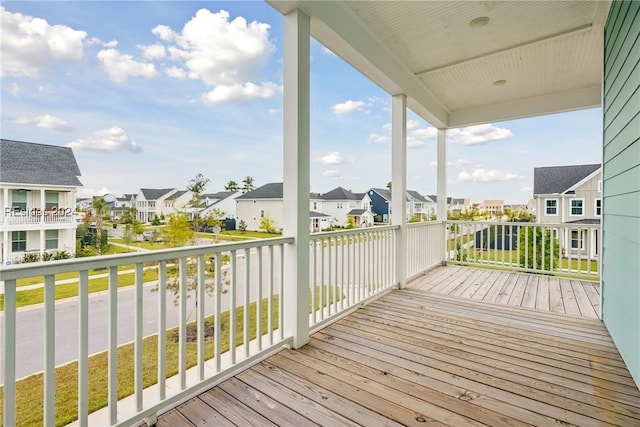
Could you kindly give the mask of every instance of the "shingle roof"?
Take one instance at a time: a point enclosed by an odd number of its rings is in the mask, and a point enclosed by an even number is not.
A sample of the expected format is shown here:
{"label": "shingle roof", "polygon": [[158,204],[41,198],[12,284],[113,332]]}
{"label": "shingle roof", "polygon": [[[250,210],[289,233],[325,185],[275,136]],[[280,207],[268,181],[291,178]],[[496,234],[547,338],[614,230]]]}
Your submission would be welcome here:
{"label": "shingle roof", "polygon": [[347,216],[360,216],[364,214],[364,213],[368,211],[365,209],[353,209],[347,213]]}
{"label": "shingle roof", "polygon": [[329,217],[330,215],[314,211],[310,211],[310,218],[316,218],[325,217]]}
{"label": "shingle roof", "polygon": [[324,200],[360,200],[357,195],[341,187],[338,187],[320,196]]}
{"label": "shingle roof", "polygon": [[237,192],[231,191],[219,191],[221,192],[214,193],[210,193],[202,194],[203,199],[204,198],[217,199],[221,200],[226,198],[236,193]]}
{"label": "shingle roof", "polygon": [[246,193],[236,198],[236,200],[249,199],[283,199],[283,183],[269,183],[264,185]]}
{"label": "shingle roof", "polygon": [[424,196],[420,195],[417,191],[407,190],[407,193],[413,197],[415,199],[422,202],[428,202],[428,201]]}
{"label": "shingle roof", "polygon": [[385,188],[386,189],[378,188],[374,188],[371,190],[373,190],[379,194],[379,195],[385,199],[390,201],[391,199],[391,191]]}
{"label": "shingle roof", "polygon": [[157,200],[159,199],[166,194],[174,190],[174,189],[170,188],[166,189],[149,189],[141,188],[140,190],[144,196],[146,200]]}
{"label": "shingle roof", "polygon": [[187,193],[187,190],[179,190],[167,198],[170,200],[175,200],[180,197],[186,193]]}
{"label": "shingle roof", "polygon": [[602,165],[598,164],[588,164],[586,165],[577,165],[534,168],[534,194],[563,194],[573,186],[599,169]]}
{"label": "shingle roof", "polygon": [[[437,196],[435,195],[428,195],[429,198],[435,202],[437,202]],[[452,197],[447,197],[447,204],[451,204],[452,200],[453,200]]]}
{"label": "shingle roof", "polygon": [[81,174],[75,158],[71,148],[57,146],[0,139],[0,182],[11,183],[59,185],[70,186],[83,186],[78,178]]}

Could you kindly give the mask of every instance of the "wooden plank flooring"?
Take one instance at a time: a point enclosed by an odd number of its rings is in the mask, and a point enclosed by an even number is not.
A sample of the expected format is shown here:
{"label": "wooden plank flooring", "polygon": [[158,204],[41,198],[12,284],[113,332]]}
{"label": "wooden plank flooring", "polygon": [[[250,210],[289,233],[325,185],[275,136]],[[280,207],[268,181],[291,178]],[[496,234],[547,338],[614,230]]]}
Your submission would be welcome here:
{"label": "wooden plank flooring", "polygon": [[431,271],[413,280],[410,284],[410,288],[419,289],[436,294],[455,296],[491,303],[514,305],[576,316],[581,316],[595,318],[599,318],[600,293],[599,284],[595,282],[566,279],[540,275],[503,271],[479,269],[461,266],[446,266]]}
{"label": "wooden plank flooring", "polygon": [[[298,350],[284,350],[159,417],[157,426],[232,425],[423,426],[609,426],[640,426],[640,394],[601,321],[590,316],[570,316],[551,311],[554,300],[538,302],[550,295],[553,278],[538,278],[483,271],[462,272],[463,281],[453,285],[448,280],[456,273],[448,267],[436,269],[407,289],[394,291],[314,334],[309,344]],[[485,303],[486,297],[536,305],[547,309],[541,310],[506,304]],[[576,298],[575,305],[579,311],[596,289],[585,289],[584,294]],[[419,282],[421,287],[447,289],[460,295],[453,296],[427,292],[415,285]],[[520,298],[514,288],[523,283],[527,285]],[[557,292],[560,296],[567,289],[558,282]],[[508,295],[499,295],[508,288]],[[472,285],[476,290],[466,292]]]}

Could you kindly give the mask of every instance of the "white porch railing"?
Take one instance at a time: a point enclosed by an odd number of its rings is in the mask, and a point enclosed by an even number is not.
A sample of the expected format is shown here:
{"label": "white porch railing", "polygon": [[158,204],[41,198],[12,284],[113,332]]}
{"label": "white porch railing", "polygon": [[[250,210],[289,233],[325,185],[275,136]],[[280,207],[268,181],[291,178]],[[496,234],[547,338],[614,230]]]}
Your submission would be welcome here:
{"label": "white porch railing", "polygon": [[312,234],[310,240],[310,327],[317,328],[349,309],[365,302],[397,284],[396,269],[396,250],[398,226],[382,226],[370,228]]}
{"label": "white porch railing", "polygon": [[3,220],[6,225],[23,225],[38,224],[42,223],[47,224],[68,224],[75,223],[75,212],[71,210],[48,210],[42,211],[39,209],[31,209],[24,211],[13,211],[5,212]]}
{"label": "white porch railing", "polygon": [[599,279],[600,241],[600,224],[554,224],[460,221],[448,221],[446,260],[451,263],[465,265],[479,266],[579,278]]}
{"label": "white porch railing", "polygon": [[441,222],[432,222],[412,223],[407,225],[407,275],[409,279],[437,265],[441,265],[443,261],[444,251],[445,223]]}
{"label": "white porch railing", "polygon": [[[23,338],[16,333],[17,323],[23,313],[16,313],[17,279],[44,276],[44,302],[42,309],[44,326],[43,353],[34,357],[43,361],[44,402],[43,419],[38,424],[55,425],[56,367],[57,339],[69,343],[65,330],[77,327],[77,354],[72,358],[78,360],[78,425],[130,425],[144,418],[153,419],[158,410],[174,403],[218,380],[223,376],[252,362],[288,342],[290,338],[283,335],[282,299],[283,291],[283,245],[292,243],[294,238],[279,238],[238,243],[190,247],[141,253],[68,260],[45,263],[14,265],[0,270],[0,280],[4,281],[3,370],[4,392],[3,425],[16,425],[16,370],[24,359],[35,356],[17,351]],[[100,327],[106,335],[107,369],[107,407],[89,415],[88,391],[95,378],[89,376],[89,337],[100,333]],[[60,315],[55,299],[55,274],[78,272],[77,320],[73,324],[56,324],[56,317]],[[131,396],[119,398],[125,392],[118,388],[118,352],[122,340],[118,331],[127,326],[133,329],[133,388]],[[97,319],[89,297],[89,270],[104,269],[108,275],[107,310],[106,319]],[[177,319],[178,373],[167,379],[167,329],[173,328],[169,321],[172,305]],[[149,348],[144,336],[157,334],[157,349],[153,353],[158,367],[154,385],[143,384],[143,346]],[[193,368],[187,366],[188,302],[194,301],[197,349]],[[134,265],[135,282],[129,298],[120,297],[118,267]],[[213,330],[213,351],[208,350],[205,358],[205,344],[212,339],[205,336],[205,318],[214,315]],[[152,283],[144,282],[144,273],[149,270],[149,265],[155,266],[157,276]],[[174,306],[171,295],[175,295],[178,306]],[[158,290],[151,293],[148,287],[154,287]],[[127,300],[133,302],[124,308]]]}

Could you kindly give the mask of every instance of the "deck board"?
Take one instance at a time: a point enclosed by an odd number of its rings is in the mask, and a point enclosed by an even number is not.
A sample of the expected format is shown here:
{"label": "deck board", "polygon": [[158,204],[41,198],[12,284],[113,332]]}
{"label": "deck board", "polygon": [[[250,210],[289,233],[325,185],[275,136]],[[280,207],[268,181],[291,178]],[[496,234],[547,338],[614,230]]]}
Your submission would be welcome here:
{"label": "deck board", "polygon": [[297,350],[285,349],[159,417],[158,425],[290,425],[463,426],[538,426],[561,425],[586,426],[614,425],[623,426],[640,425],[640,394],[602,322],[598,318],[599,289],[597,283],[559,279],[554,277],[471,269],[466,267],[440,267],[415,279],[407,288],[389,293],[315,333],[307,345]]}

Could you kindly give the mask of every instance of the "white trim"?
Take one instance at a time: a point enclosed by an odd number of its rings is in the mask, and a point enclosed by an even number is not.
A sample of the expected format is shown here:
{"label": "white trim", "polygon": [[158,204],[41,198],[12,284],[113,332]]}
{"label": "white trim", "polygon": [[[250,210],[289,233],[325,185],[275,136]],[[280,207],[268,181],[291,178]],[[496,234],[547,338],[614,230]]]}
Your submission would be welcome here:
{"label": "white trim", "polygon": [[[570,191],[574,191],[582,185],[587,182],[593,178],[597,175],[601,173],[601,171],[602,167],[599,167],[599,168],[581,180],[574,184],[572,186],[565,190],[565,194],[566,193]],[[600,187],[599,190],[600,192]]]}
{"label": "white trim", "polygon": [[[569,208],[570,206],[569,212],[569,216],[574,217],[584,217],[585,205],[585,199],[583,198],[571,198],[570,201]],[[573,205],[573,201],[581,201],[581,205],[580,210],[581,208],[581,213],[579,214],[574,214],[573,211],[574,207]]]}
{"label": "white trim", "polygon": [[[544,198],[544,216],[559,216],[559,198]],[[548,212],[548,208],[549,208],[546,203],[550,201],[555,201],[556,205],[555,204],[556,213],[554,214],[549,214]]]}

